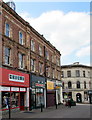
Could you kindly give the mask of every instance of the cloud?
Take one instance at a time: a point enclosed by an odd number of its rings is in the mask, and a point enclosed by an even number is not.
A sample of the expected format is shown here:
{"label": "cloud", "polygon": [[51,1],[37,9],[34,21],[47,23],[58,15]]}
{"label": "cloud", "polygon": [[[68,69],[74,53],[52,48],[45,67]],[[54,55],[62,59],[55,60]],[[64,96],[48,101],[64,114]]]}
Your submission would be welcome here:
{"label": "cloud", "polygon": [[[63,11],[56,10],[58,11],[51,11],[44,13],[43,13],[38,17],[36,18],[32,18],[30,14],[25,12],[25,13],[20,14],[23,18],[29,22],[31,26],[33,26],[39,33],[44,35],[44,37],[48,40],[60,51],[63,56],[68,55],[70,55],[73,51],[78,50],[84,46],[90,43],[90,15],[89,17],[88,13],[82,12],[72,12],[72,11],[65,14]],[[79,53],[79,51],[77,54],[78,57]]]}
{"label": "cloud", "polygon": [[90,46],[85,47],[81,48],[78,52],[77,50],[76,56],[79,57],[90,56]]}

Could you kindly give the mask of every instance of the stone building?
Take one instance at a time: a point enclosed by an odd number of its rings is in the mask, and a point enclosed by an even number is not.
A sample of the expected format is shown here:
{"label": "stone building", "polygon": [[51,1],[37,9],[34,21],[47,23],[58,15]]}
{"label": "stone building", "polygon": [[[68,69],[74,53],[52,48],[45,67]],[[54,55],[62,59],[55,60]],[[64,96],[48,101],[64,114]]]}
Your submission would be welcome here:
{"label": "stone building", "polygon": [[69,96],[71,96],[75,101],[79,103],[84,102],[89,102],[89,97],[88,92],[90,89],[91,85],[91,81],[90,77],[91,69],[92,67],[80,64],[78,63],[80,62],[78,62],[68,65],[62,65],[62,74],[63,90],[63,97],[64,99],[68,97]]}
{"label": "stone building", "polygon": [[62,100],[61,74],[60,59],[61,53],[48,41],[44,38],[44,36],[39,33],[26,21],[17,14],[15,10],[15,5],[12,1],[7,3],[1,2],[0,5],[0,51],[1,55],[0,64],[0,85],[2,93],[2,108],[3,110],[7,110],[7,106],[4,102],[7,97],[10,101],[11,107],[13,109],[17,109],[24,110],[25,106],[29,109],[40,107],[41,103],[45,107],[55,105],[56,102],[61,104]]}

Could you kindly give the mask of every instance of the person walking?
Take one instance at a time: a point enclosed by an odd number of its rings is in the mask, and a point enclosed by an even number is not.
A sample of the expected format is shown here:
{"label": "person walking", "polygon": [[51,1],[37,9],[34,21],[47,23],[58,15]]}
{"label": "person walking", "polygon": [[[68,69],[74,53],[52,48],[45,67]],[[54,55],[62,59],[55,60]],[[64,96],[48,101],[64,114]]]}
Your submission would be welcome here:
{"label": "person walking", "polygon": [[68,107],[70,107],[71,109],[72,100],[70,96],[69,95],[68,103]]}

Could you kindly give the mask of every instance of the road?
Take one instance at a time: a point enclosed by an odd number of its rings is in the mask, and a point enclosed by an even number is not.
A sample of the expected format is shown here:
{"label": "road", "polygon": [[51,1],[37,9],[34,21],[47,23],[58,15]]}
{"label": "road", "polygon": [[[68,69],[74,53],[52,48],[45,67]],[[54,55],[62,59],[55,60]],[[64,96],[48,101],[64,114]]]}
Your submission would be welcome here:
{"label": "road", "polygon": [[90,118],[90,108],[91,108],[89,104],[77,104],[76,106],[72,106],[71,108],[66,107],[68,106],[59,105],[57,109],[56,110],[55,106],[53,107],[47,108],[49,109],[44,109],[42,113],[40,109],[30,111],[30,112],[25,111],[25,112],[22,111],[18,113],[14,113],[10,116],[13,118]]}

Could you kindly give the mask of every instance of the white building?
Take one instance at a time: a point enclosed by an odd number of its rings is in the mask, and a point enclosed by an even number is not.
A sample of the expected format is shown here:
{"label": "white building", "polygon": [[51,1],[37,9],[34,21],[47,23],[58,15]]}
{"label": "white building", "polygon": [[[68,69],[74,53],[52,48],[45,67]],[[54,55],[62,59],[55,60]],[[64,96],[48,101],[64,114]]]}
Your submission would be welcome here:
{"label": "white building", "polygon": [[88,89],[89,91],[91,86],[90,75],[91,71],[90,71],[92,67],[80,64],[78,63],[80,62],[75,62],[77,63],[74,63],[70,65],[63,65],[61,66],[62,70],[62,74],[63,90],[63,98],[68,98],[66,97],[71,96],[73,99],[74,100],[79,103],[84,102],[89,102],[89,100]]}

